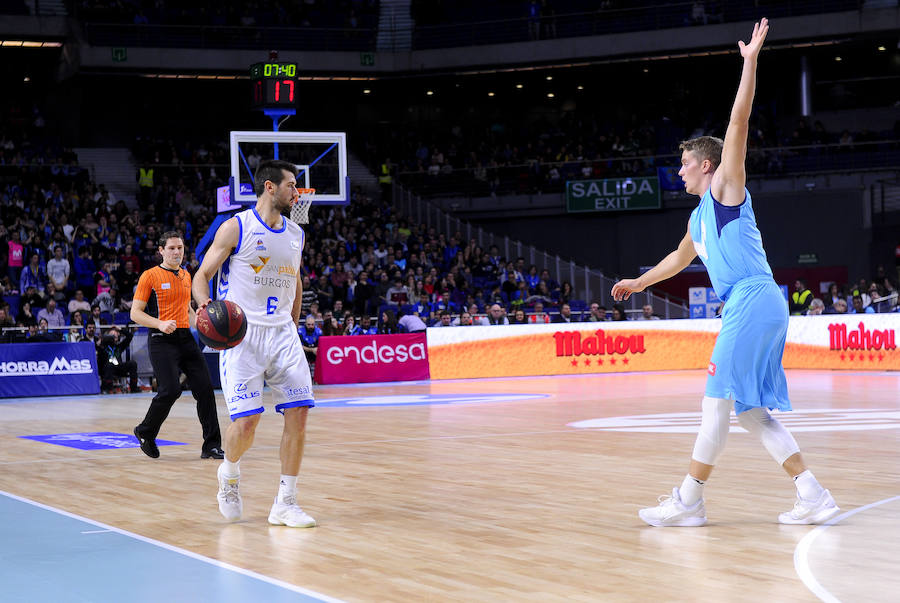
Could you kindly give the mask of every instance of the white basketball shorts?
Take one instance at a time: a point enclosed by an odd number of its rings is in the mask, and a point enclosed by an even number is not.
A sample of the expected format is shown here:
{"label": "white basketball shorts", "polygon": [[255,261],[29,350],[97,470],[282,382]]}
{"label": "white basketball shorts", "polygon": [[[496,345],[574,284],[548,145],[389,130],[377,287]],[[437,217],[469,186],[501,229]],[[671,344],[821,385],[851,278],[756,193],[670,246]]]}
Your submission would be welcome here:
{"label": "white basketball shorts", "polygon": [[219,364],[222,389],[231,419],[247,416],[264,412],[262,396],[264,381],[271,389],[276,411],[283,414],[285,408],[302,406],[315,407],[309,367],[293,321],[277,326],[265,326],[249,324],[243,341],[234,348],[221,351]]}

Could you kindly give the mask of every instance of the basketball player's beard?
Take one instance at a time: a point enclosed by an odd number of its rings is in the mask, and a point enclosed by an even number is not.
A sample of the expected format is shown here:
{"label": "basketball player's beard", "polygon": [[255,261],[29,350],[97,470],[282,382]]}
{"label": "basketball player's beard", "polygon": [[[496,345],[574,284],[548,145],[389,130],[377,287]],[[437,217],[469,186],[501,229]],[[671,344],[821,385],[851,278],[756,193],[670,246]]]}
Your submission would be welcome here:
{"label": "basketball player's beard", "polygon": [[273,206],[280,214],[284,214],[290,211],[293,204],[293,199],[294,198],[290,197],[283,201],[277,198],[273,199]]}

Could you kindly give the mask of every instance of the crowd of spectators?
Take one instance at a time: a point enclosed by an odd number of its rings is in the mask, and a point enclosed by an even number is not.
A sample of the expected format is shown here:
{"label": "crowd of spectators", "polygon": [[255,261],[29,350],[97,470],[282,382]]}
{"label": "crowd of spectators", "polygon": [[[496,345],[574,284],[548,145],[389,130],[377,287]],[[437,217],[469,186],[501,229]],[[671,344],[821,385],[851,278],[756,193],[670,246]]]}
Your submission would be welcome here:
{"label": "crowd of spectators", "polygon": [[[657,168],[678,166],[677,147],[681,140],[703,135],[721,136],[727,125],[711,115],[656,116],[638,111],[625,121],[599,107],[582,108],[580,103],[576,110],[560,112],[557,120],[518,112],[514,107],[501,113],[484,112],[477,115],[456,116],[437,124],[397,124],[396,130],[407,133],[379,143],[379,151],[390,157],[401,180],[422,194],[455,192],[475,196],[561,192],[568,180],[657,175]],[[821,121],[801,117],[790,123],[790,127],[778,126],[779,121],[762,110],[754,114],[749,135],[748,170],[751,175],[777,175],[827,169],[847,169],[849,159],[856,159],[859,167],[877,167],[895,162],[900,155],[900,119],[890,131],[829,132]]]}
{"label": "crowd of spectators", "polygon": [[[173,228],[183,233],[186,246],[185,268],[192,274],[200,264],[194,249],[214,218],[214,189],[226,182],[227,144],[164,139],[151,136],[138,138],[131,149],[143,173],[136,174],[138,193],[134,199],[119,199],[80,167],[75,153],[44,134],[45,126],[38,110],[8,109],[0,135],[0,265],[7,268],[0,278],[2,341],[93,341],[100,349],[113,324],[125,325],[139,273],[158,262],[157,235]],[[322,335],[348,335],[421,331],[427,327],[617,320],[629,320],[629,314],[620,304],[608,309],[580,297],[569,282],[559,282],[545,267],[530,265],[521,257],[503,258],[496,246],[486,249],[458,234],[448,236],[422,224],[416,224],[356,188],[350,206],[313,207],[304,255],[302,312],[306,319],[299,332],[305,343]],[[584,158],[607,154],[632,155],[648,152],[660,143],[653,123],[631,122],[626,137],[605,135],[600,121],[586,122],[569,112],[546,135],[516,144],[528,131],[497,128],[473,149],[468,148],[476,132],[451,128],[445,145],[418,144],[407,164],[438,166],[436,177],[461,165],[485,169],[482,160],[542,164],[590,162],[592,175],[605,174],[603,166]],[[803,312],[884,312],[897,310],[897,285],[883,270],[875,278],[835,290],[826,300],[811,300]],[[792,137],[815,145],[834,139],[818,124],[799,123]],[[654,320],[653,308],[646,305],[634,319]]]}
{"label": "crowd of spectators", "polygon": [[861,278],[856,282],[844,285],[836,282],[831,283],[822,297],[815,297],[808,289],[805,281],[799,278],[794,284],[794,292],[790,295],[789,304],[791,313],[795,315],[862,314],[887,313],[900,311],[898,304],[898,291],[897,274],[890,274],[883,265],[879,265],[871,279]]}
{"label": "crowd of spectators", "polygon": [[[193,273],[199,265],[195,248],[214,217],[214,188],[224,183],[225,144],[204,145],[149,138],[138,139],[132,149],[144,171],[153,169],[152,183],[141,179],[137,199],[119,199],[103,185],[92,182],[70,150],[64,150],[66,171],[52,171],[57,156],[34,151],[34,123],[27,122],[15,134],[2,133],[2,157],[29,157],[29,162],[5,162],[0,187],[0,265],[7,267],[0,281],[3,314],[0,321],[7,329],[3,341],[95,340],[112,324],[125,325],[139,272],[158,263],[157,234],[172,229],[183,232],[186,245],[186,269]],[[350,334],[412,330],[441,322],[441,314],[450,312],[451,324],[490,322],[490,308],[496,304],[504,316],[519,309],[531,311],[531,321],[546,320],[548,310],[587,312],[586,303],[576,298],[570,283],[559,283],[542,267],[526,266],[523,258],[502,259],[496,247],[486,250],[458,235],[449,237],[407,220],[356,189],[349,207],[315,208],[304,255],[304,310],[325,334]],[[407,318],[414,313],[420,322]]]}

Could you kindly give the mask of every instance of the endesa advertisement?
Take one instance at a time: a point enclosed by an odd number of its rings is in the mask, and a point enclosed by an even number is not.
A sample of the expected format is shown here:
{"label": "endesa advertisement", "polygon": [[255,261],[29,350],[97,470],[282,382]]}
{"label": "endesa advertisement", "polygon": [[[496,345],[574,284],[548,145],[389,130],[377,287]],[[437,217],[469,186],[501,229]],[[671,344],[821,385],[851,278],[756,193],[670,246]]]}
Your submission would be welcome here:
{"label": "endesa advertisement", "polygon": [[412,334],[320,337],[315,367],[315,381],[320,384],[328,384],[425,380],[429,379],[429,364],[425,333]]}
{"label": "endesa advertisement", "polygon": [[[707,368],[721,323],[719,319],[639,321],[443,328],[430,328],[427,332],[431,378],[438,379],[603,373]],[[896,349],[895,334],[900,327],[900,314],[791,317],[783,363],[786,368],[877,370],[900,370],[900,352]]]}

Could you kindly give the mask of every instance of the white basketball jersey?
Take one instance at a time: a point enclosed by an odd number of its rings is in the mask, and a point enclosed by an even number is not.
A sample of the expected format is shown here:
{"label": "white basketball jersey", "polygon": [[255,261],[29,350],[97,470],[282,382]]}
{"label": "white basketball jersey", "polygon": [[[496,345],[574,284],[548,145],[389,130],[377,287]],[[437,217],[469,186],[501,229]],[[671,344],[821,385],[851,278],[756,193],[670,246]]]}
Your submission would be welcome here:
{"label": "white basketball jersey", "polygon": [[285,217],[281,229],[273,230],[261,220],[255,207],[236,214],[240,228],[238,245],[232,255],[228,257],[219,270],[217,298],[236,302],[243,310],[250,324],[274,326],[292,321],[291,311],[295,300],[305,235],[299,226]]}

